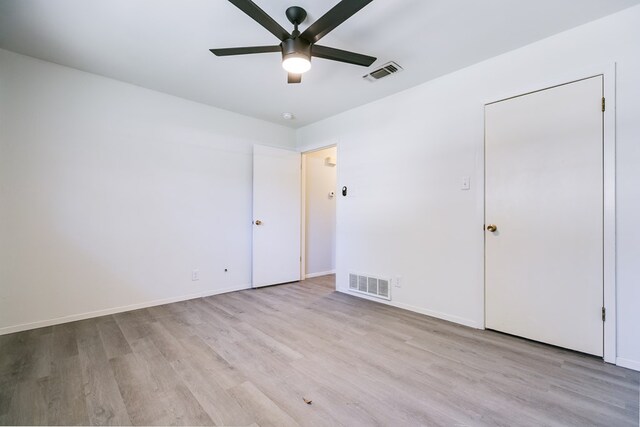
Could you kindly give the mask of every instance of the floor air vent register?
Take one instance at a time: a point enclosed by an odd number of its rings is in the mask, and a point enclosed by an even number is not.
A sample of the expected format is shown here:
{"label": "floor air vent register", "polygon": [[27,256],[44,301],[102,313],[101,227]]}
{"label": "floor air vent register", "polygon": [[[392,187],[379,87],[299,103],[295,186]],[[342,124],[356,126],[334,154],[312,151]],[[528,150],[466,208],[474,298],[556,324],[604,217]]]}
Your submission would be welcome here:
{"label": "floor air vent register", "polygon": [[350,273],[349,276],[349,290],[352,291],[383,299],[390,300],[390,280],[361,275]]}

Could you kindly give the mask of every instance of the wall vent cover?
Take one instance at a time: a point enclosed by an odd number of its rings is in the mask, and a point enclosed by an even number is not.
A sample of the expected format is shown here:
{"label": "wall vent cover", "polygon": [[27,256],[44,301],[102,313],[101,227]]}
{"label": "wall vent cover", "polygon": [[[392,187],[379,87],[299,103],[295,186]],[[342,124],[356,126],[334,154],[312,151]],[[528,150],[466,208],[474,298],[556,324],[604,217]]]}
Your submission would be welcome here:
{"label": "wall vent cover", "polygon": [[349,290],[355,292],[361,293],[383,299],[391,300],[389,281],[390,280],[351,273],[349,275]]}
{"label": "wall vent cover", "polygon": [[393,61],[387,63],[383,65],[379,68],[364,76],[363,77],[364,79],[372,82],[395,73],[402,71],[404,69],[399,65]]}

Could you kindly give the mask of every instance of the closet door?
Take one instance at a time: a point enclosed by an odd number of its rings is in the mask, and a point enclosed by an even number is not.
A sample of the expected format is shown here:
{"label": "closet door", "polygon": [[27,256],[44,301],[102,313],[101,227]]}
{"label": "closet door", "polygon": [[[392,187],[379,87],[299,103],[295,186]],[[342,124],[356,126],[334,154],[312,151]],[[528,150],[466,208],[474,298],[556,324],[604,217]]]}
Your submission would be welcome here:
{"label": "closet door", "polygon": [[598,76],[490,104],[485,107],[485,263],[486,327],[511,334],[599,356],[603,355],[603,125],[602,99],[603,78]]}

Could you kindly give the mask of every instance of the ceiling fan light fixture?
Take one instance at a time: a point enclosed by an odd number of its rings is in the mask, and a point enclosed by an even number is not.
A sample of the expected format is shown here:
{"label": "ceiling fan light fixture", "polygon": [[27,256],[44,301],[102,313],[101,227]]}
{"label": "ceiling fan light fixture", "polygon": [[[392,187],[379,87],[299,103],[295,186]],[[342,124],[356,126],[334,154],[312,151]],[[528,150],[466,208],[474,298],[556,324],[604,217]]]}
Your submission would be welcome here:
{"label": "ceiling fan light fixture", "polygon": [[282,42],[282,59],[283,57],[282,66],[288,72],[294,74],[301,74],[307,72],[311,67],[311,47],[309,43],[302,39],[298,38],[290,38]]}
{"label": "ceiling fan light fixture", "polygon": [[283,59],[282,66],[287,72],[294,74],[301,74],[309,71],[311,67],[311,63],[309,59],[303,55],[299,54],[290,54]]}

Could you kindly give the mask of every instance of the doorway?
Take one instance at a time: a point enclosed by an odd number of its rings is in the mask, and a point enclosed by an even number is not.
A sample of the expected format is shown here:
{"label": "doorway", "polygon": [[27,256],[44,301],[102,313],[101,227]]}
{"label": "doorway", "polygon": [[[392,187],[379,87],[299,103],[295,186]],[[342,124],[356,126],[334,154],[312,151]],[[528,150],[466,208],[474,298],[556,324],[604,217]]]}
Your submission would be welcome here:
{"label": "doorway", "polygon": [[602,357],[604,353],[604,282],[604,127],[604,77],[599,75],[485,105],[485,321],[488,328]]}
{"label": "doorway", "polygon": [[301,273],[303,279],[335,274],[336,233],[336,224],[337,147],[332,146],[325,148],[303,153],[302,158],[302,233],[301,250],[302,254]]}

